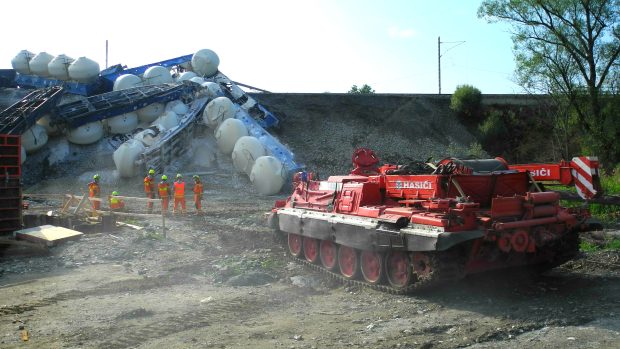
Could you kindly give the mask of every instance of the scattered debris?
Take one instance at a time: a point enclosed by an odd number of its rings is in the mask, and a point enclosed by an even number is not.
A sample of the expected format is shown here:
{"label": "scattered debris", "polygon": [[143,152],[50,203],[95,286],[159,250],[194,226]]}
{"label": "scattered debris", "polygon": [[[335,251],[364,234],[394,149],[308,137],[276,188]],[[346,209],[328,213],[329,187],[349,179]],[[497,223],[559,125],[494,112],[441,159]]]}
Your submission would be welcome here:
{"label": "scattered debris", "polygon": [[307,276],[300,275],[296,276],[290,277],[290,279],[293,285],[298,287],[307,288],[319,288],[321,284],[321,279],[317,277],[313,276]]}
{"label": "scattered debris", "polygon": [[131,228],[135,230],[140,230],[144,229],[144,227],[136,225],[123,222],[117,221],[116,223],[117,225]]}
{"label": "scattered debris", "polygon": [[272,276],[265,273],[259,272],[249,272],[247,273],[231,277],[227,282],[228,285],[235,286],[251,286],[264,285],[274,281],[275,280]]}
{"label": "scattered debris", "polygon": [[23,342],[29,341],[29,333],[27,329],[22,329],[20,332],[20,337]]}

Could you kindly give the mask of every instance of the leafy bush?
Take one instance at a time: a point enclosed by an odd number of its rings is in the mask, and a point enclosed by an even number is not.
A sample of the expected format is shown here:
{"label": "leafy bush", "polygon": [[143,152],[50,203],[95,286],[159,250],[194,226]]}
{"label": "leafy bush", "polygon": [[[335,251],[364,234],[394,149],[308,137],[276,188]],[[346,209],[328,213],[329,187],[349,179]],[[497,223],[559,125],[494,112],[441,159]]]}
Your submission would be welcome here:
{"label": "leafy bush", "polygon": [[501,112],[496,110],[492,110],[483,122],[479,125],[478,129],[484,141],[494,141],[506,134],[507,128]]}
{"label": "leafy bush", "polygon": [[458,85],[451,98],[450,108],[457,113],[469,118],[478,118],[480,113],[482,96],[480,90],[473,86],[469,85]]}
{"label": "leafy bush", "polygon": [[357,85],[353,85],[349,91],[346,93],[355,94],[374,94],[375,92],[375,90],[370,86],[371,85],[365,84],[360,88],[359,89]]}
{"label": "leafy bush", "polygon": [[[605,226],[616,226],[620,217],[620,205],[607,205],[592,203],[594,204],[590,204],[590,211],[596,218],[600,219]],[[616,195],[620,193],[620,164],[608,175],[601,175],[600,180],[604,195]]]}
{"label": "leafy bush", "polygon": [[474,142],[469,144],[468,150],[469,156],[470,158],[479,159],[487,158],[489,156],[488,155],[484,150],[481,144],[477,142]]}

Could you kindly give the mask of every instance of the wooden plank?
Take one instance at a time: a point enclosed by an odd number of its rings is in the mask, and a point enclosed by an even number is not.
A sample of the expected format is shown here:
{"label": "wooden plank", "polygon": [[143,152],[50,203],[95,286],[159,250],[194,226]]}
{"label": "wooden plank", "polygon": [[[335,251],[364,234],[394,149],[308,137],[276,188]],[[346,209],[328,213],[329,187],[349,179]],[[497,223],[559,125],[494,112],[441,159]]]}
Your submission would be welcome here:
{"label": "wooden plank", "polygon": [[154,214],[156,213],[150,214],[140,213],[124,212],[108,210],[92,210],[95,212],[99,214],[107,214],[109,213],[120,216],[124,216],[133,217],[131,216],[140,217],[157,217],[161,215],[160,213]]}
{"label": "wooden plank", "polygon": [[72,203],[74,199],[72,195],[71,197],[68,198],[66,202],[63,206],[60,212],[61,212],[61,214],[67,213],[66,212],[68,208]]}
{"label": "wooden plank", "polygon": [[83,205],[86,200],[86,196],[83,196],[80,200],[77,206],[73,212],[73,214],[77,214],[80,209],[81,209]]}
{"label": "wooden plank", "polygon": [[143,227],[127,223],[118,221],[115,223],[120,226],[124,226],[137,230],[142,230],[143,228]]}
{"label": "wooden plank", "polygon": [[44,225],[42,226],[19,230],[15,232],[16,239],[21,239],[43,244],[47,246],[52,246],[65,241],[80,238],[83,234],[83,233],[67,228],[50,225]]}

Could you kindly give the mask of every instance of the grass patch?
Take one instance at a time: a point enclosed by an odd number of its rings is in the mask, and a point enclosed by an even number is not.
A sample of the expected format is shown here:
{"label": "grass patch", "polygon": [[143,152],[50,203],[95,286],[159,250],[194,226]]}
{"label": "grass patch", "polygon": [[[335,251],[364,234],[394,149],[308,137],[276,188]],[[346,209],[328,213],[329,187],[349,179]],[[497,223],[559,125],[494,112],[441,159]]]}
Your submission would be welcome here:
{"label": "grass patch", "polygon": [[280,270],[286,266],[286,261],[269,255],[263,256],[250,256],[244,257],[234,255],[236,256],[226,256],[219,260],[215,261],[215,264],[219,265],[219,269],[226,268],[226,274],[230,276],[240,275],[249,271],[265,271],[267,272]]}
{"label": "grass patch", "polygon": [[580,250],[584,252],[591,252],[604,250],[607,251],[613,251],[620,250],[620,238],[612,238],[614,239],[609,239],[603,243],[599,244],[593,243],[586,241],[581,241],[580,246]]}
{"label": "grass patch", "polygon": [[600,181],[603,188],[605,194],[611,195],[616,194],[620,194],[620,166],[613,170],[611,175],[604,176],[606,175],[601,176]]}
{"label": "grass patch", "polygon": [[166,239],[165,238],[163,232],[159,231],[144,231],[142,235],[143,238],[146,239],[153,240],[157,240],[161,241]]}
{"label": "grass patch", "polygon": [[581,241],[579,246],[581,251],[586,252],[592,252],[596,251],[600,249],[600,246],[596,244],[586,241]]}
{"label": "grass patch", "polygon": [[[617,224],[620,217],[620,205],[613,205],[591,204],[590,207],[590,211],[594,217],[598,218],[607,227],[612,226]],[[620,193],[620,168],[616,168],[611,175],[605,175],[601,176],[600,180],[604,195],[616,195]]]}
{"label": "grass patch", "polygon": [[279,270],[283,269],[286,265],[286,261],[282,259],[278,258],[269,257],[264,259],[260,262],[261,268],[265,270]]}
{"label": "grass patch", "polygon": [[615,238],[606,244],[605,249],[612,250],[620,250],[620,239]]}
{"label": "grass patch", "polygon": [[[602,205],[604,204],[590,203],[588,207],[593,217],[597,219],[607,228],[618,226],[620,219],[620,205]],[[604,195],[620,195],[620,167],[618,167],[609,175],[601,175],[600,180]],[[576,192],[574,185],[569,187],[554,185],[549,185],[545,188],[548,190]],[[582,201],[573,201],[561,200],[560,205],[564,207],[582,207],[585,203]]]}
{"label": "grass patch", "polygon": [[126,217],[121,221],[128,224],[136,225],[140,226],[141,222],[140,220],[134,218]]}

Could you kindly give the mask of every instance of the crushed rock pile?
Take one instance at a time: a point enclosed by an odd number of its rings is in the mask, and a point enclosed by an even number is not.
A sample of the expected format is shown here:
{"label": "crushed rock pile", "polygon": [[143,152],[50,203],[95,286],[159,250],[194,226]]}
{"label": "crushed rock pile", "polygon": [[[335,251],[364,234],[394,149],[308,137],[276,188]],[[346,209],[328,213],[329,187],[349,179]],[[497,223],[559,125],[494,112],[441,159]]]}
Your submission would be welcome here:
{"label": "crushed rock pile", "polygon": [[354,150],[360,147],[372,148],[383,162],[406,164],[412,161],[424,161],[430,157],[439,160],[449,156],[466,157],[470,146],[476,140],[458,120],[449,108],[450,96],[420,95],[393,95],[317,94],[253,94],[252,96],[282,120],[282,128],[274,134],[294,152],[297,160],[305,165],[310,170],[318,170],[322,178],[331,175],[344,174],[351,170],[351,157]]}

